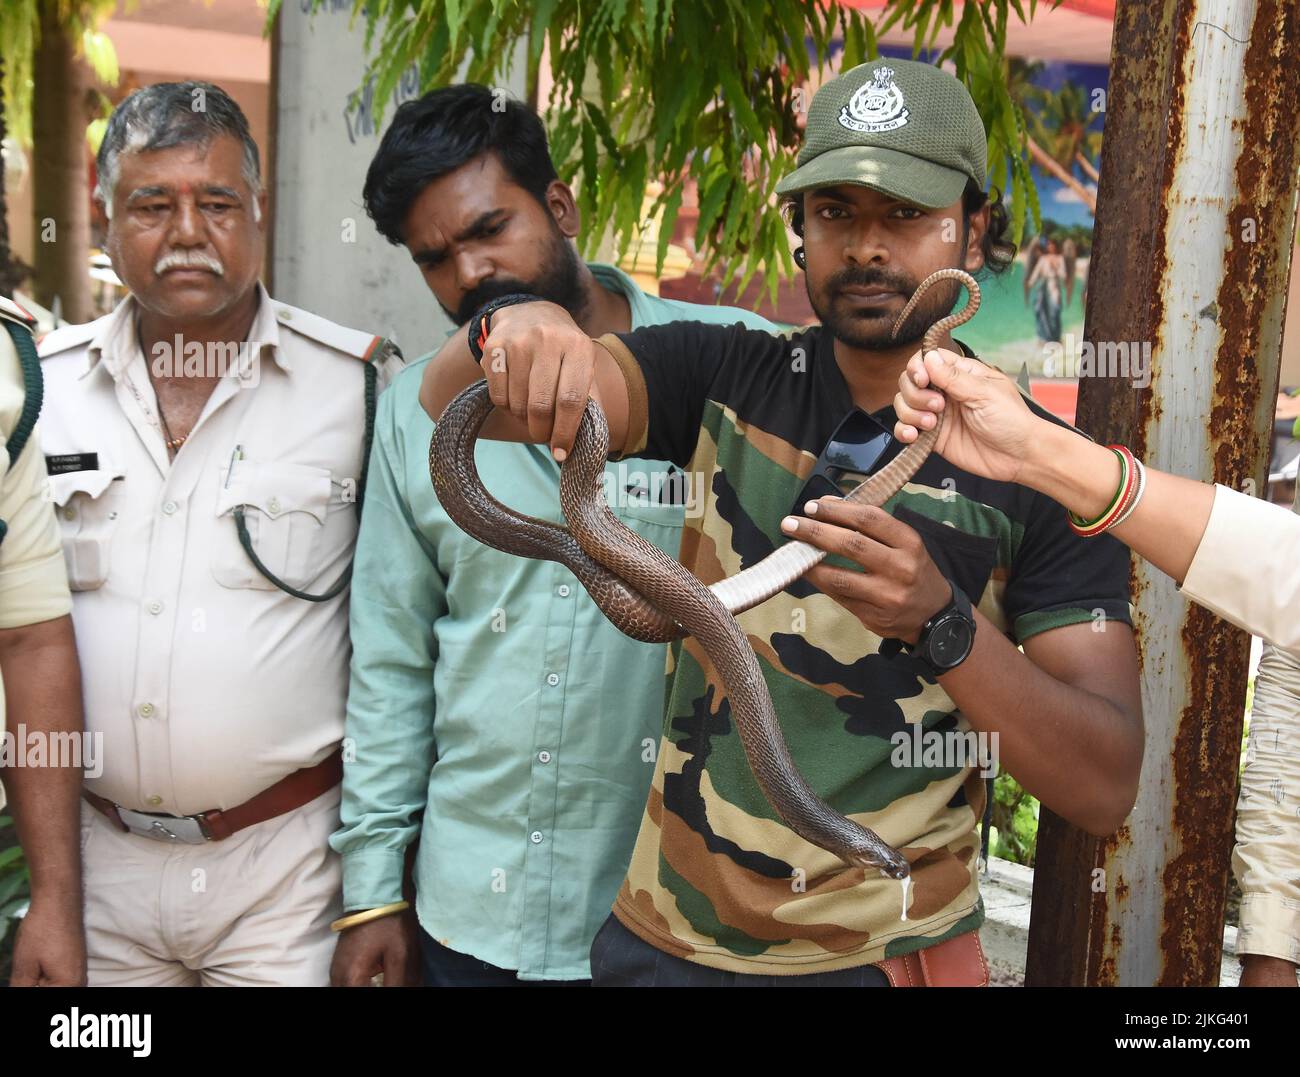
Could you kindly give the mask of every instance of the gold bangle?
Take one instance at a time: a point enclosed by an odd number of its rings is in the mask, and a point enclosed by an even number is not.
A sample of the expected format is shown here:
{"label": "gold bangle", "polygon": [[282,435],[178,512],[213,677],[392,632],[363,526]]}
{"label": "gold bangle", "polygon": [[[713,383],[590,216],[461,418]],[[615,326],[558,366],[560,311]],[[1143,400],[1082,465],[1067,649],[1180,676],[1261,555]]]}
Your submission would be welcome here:
{"label": "gold bangle", "polygon": [[340,932],[349,928],[373,921],[406,910],[409,906],[409,901],[401,901],[347,915],[332,922],[330,927],[333,932]]}

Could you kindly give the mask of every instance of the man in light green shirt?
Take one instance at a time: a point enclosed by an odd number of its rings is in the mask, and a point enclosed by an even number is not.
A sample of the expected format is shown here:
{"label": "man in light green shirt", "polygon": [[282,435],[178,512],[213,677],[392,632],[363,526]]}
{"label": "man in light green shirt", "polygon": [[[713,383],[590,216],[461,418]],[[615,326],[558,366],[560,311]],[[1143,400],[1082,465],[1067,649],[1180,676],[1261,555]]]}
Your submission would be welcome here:
{"label": "man in light green shirt", "polygon": [[[427,458],[433,426],[417,400],[427,358],[409,366],[380,399],[351,594],[352,673],[348,708],[341,829],[330,842],[343,858],[345,910],[377,912],[343,927],[331,977],[336,984],[365,984],[382,971],[385,984],[412,982],[417,952],[428,985],[477,985],[587,981],[590,946],[624,876],[655,763],[663,704],[665,649],[629,640],[610,625],[571,573],[559,564],[512,557],[477,543],[453,524],[434,496]],[[775,329],[753,313],[650,297],[615,267],[582,263],[571,244],[580,224],[571,192],[555,175],[539,119],[522,104],[497,102],[488,88],[467,85],[438,90],[399,109],[369,170],[363,199],[382,234],[407,248],[444,311],[461,326],[488,300],[516,291],[539,295],[563,306],[595,335],[684,319]],[[685,511],[698,511],[707,493],[696,476],[667,476],[668,463],[632,461],[608,466],[606,483],[615,513],[637,532],[676,557]],[[543,447],[483,440],[476,459],[487,487],[517,511],[559,522],[558,467]],[[405,852],[419,838],[413,873],[416,918],[402,908]]]}

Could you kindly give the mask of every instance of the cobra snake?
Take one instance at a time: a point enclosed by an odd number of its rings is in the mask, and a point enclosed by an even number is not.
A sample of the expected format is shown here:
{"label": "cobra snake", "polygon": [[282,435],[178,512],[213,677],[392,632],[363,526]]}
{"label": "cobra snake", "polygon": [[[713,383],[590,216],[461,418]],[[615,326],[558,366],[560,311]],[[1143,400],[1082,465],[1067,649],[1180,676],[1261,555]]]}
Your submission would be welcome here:
{"label": "cobra snake", "polygon": [[[752,772],[774,812],[803,839],[838,856],[852,867],[874,867],[889,878],[908,880],[910,863],[875,833],[831,808],[815,793],[792,760],[755,653],[734,617],[783,590],[824,558],[826,552],[801,541],[789,541],[754,566],[710,586],[616,518],[601,495],[601,477],[608,452],[608,426],[599,405],[590,398],[571,451],[560,471],[560,502],[568,527],[518,513],[501,504],[484,487],[475,464],[474,443],[493,405],[484,379],[453,398],[436,424],[429,455],[430,476],[438,498],[452,520],[478,541],[512,555],[557,561],[571,570],[609,620],[625,634],[644,642],[664,642],[693,635],[717,669]],[[846,495],[845,500],[880,507],[912,478],[932,451],[943,425],[943,411],[931,429],[924,430],[889,463]],[[925,353],[938,348],[945,333],[969,320],[978,310],[981,292],[973,278],[961,269],[941,269],[920,283],[892,327],[895,337],[926,291],[937,282],[954,279],[966,287],[970,298],[961,311],[937,320],[923,335]]]}

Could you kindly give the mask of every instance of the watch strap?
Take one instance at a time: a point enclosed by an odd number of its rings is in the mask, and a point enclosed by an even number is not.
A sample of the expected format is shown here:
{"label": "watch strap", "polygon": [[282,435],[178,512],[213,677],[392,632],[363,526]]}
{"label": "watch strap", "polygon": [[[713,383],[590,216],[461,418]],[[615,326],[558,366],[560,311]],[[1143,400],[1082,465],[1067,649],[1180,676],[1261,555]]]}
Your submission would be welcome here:
{"label": "watch strap", "polygon": [[471,352],[476,362],[481,362],[483,357],[483,346],[491,332],[491,318],[495,312],[506,307],[531,302],[540,301],[540,297],[525,293],[512,293],[492,300],[483,305],[468,322],[468,341]]}
{"label": "watch strap", "polygon": [[936,677],[957,667],[940,667],[931,662],[928,656],[927,642],[932,631],[951,614],[956,613],[974,626],[973,605],[970,599],[954,581],[948,578],[951,594],[951,601],[932,616],[923,627],[915,645],[904,644],[904,648],[911,657],[923,666],[931,676]]}

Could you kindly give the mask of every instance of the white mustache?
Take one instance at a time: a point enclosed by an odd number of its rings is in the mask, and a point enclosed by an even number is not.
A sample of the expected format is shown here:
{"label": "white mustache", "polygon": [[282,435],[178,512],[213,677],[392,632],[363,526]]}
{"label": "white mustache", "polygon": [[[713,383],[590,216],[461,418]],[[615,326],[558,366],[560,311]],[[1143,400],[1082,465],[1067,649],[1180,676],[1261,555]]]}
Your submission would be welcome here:
{"label": "white mustache", "polygon": [[218,276],[224,276],[224,266],[217,258],[203,251],[191,250],[176,250],[168,253],[158,260],[154,267],[155,275],[161,275],[172,268],[198,268],[207,270]]}

